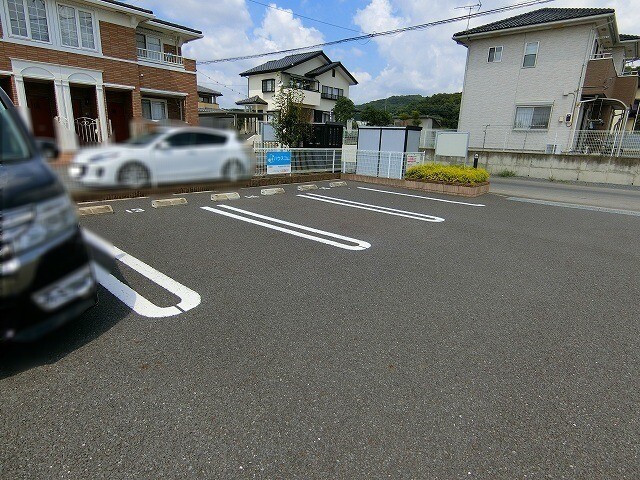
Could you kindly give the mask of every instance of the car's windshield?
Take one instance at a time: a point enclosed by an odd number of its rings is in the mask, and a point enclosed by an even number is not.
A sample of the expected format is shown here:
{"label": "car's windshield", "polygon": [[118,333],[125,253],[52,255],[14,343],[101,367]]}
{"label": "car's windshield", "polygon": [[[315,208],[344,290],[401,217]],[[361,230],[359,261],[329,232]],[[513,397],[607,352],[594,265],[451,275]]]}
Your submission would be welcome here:
{"label": "car's windshield", "polygon": [[0,100],[0,162],[4,162],[24,160],[30,158],[30,152],[25,138],[22,132],[18,127],[14,119],[9,113],[5,105]]}
{"label": "car's windshield", "polygon": [[152,132],[140,136],[134,137],[123,143],[135,146],[143,146],[148,145],[163,135],[163,132]]}

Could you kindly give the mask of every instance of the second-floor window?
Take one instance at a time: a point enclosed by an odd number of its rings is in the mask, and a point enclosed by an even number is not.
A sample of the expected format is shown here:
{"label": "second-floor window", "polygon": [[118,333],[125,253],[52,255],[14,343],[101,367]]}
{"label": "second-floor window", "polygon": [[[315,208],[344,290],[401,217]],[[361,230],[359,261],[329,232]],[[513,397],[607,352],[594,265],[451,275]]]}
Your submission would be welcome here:
{"label": "second-floor window", "polygon": [[523,61],[523,67],[536,67],[537,56],[539,47],[539,42],[530,42],[525,44],[525,49]]}
{"label": "second-floor window", "polygon": [[275,79],[265,79],[267,80],[262,80],[262,92],[275,92]]}
{"label": "second-floor window", "polygon": [[342,89],[337,88],[328,86],[322,86],[322,98],[331,99],[336,99],[336,100],[340,97],[344,96],[344,90]]}
{"label": "second-floor window", "polygon": [[514,125],[514,129],[535,130],[544,130],[548,129],[552,109],[551,105],[546,105],[542,106],[516,106],[516,115]]}
{"label": "second-floor window", "polygon": [[45,4],[44,0],[7,0],[9,16],[9,21],[11,28],[11,33],[16,36],[26,37],[35,40],[46,42],[50,41]]}
{"label": "second-floor window", "polygon": [[62,4],[58,4],[58,13],[62,45],[72,47],[94,50],[96,48],[92,13]]}
{"label": "second-floor window", "polygon": [[489,49],[488,58],[488,62],[490,63],[494,63],[501,62],[501,60],[503,48],[502,46],[498,46],[496,47],[490,47]]}

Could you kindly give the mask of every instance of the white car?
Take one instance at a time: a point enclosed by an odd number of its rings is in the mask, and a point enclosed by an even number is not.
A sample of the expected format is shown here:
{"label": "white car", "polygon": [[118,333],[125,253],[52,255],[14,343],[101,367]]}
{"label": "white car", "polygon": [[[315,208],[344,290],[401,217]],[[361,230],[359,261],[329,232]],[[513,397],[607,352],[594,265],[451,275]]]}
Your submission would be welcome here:
{"label": "white car", "polygon": [[207,128],[191,127],[163,128],[117,145],[84,150],[77,154],[69,167],[69,175],[84,186],[99,187],[123,186],[133,188],[164,183],[173,183],[186,181],[193,182],[211,180],[223,180],[235,181],[252,175],[252,164],[242,145],[237,139],[234,132]]}

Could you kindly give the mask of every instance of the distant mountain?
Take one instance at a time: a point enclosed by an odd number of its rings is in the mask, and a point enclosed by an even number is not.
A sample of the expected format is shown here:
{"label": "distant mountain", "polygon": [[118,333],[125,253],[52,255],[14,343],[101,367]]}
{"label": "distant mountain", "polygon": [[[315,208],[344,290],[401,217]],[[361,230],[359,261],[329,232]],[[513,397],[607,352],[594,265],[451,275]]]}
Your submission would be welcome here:
{"label": "distant mountain", "polygon": [[376,100],[355,106],[358,111],[362,111],[365,107],[370,106],[374,108],[387,111],[396,117],[403,113],[411,116],[413,111],[417,111],[422,115],[428,115],[438,118],[441,122],[443,128],[457,128],[458,119],[461,99],[461,93],[440,93],[429,96],[415,95],[392,96],[385,99]]}

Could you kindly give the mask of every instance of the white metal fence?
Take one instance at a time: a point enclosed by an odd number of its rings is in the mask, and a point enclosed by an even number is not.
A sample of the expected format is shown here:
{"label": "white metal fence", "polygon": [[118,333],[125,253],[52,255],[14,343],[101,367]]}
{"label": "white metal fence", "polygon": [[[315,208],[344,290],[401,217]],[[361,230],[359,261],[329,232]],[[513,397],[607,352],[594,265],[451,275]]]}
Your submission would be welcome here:
{"label": "white metal fence", "polygon": [[287,149],[279,148],[254,148],[256,159],[256,175],[267,175],[266,160],[267,152],[275,152],[286,151],[291,152],[291,173],[353,173],[361,175],[389,178],[403,178],[407,168],[425,163],[425,152],[408,153],[396,152],[384,152],[357,150],[354,155],[345,155],[342,149],[322,149],[300,148]]}
{"label": "white metal fence", "polygon": [[614,134],[607,132],[588,130],[582,130],[575,133],[572,151],[576,153],[610,156],[640,157],[640,132],[618,132]]}
{"label": "white metal fence", "polygon": [[325,172],[340,173],[342,160],[342,149],[328,149],[294,148],[286,149],[280,148],[255,148],[254,151],[256,158],[256,175],[267,175],[266,160],[267,152],[282,151],[286,151],[291,152],[291,173],[316,173]]}

